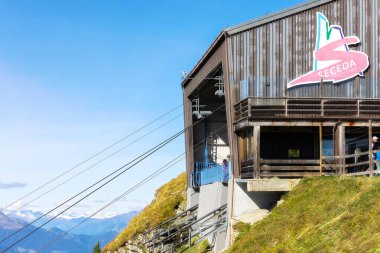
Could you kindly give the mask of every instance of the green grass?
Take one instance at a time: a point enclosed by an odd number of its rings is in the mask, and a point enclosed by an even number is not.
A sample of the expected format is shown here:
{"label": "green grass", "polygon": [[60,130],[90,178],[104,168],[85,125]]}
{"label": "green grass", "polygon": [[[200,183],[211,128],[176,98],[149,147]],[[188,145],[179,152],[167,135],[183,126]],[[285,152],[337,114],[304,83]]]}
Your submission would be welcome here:
{"label": "green grass", "polygon": [[175,216],[178,209],[184,210],[186,206],[186,190],[187,184],[186,182],[187,178],[186,173],[182,173],[176,178],[159,188],[156,192],[154,200],[140,212],[137,216],[133,218],[125,229],[118,236],[102,249],[102,253],[109,251],[113,252],[124,246],[126,242],[135,236],[155,227],[162,222],[170,218]]}
{"label": "green grass", "polygon": [[183,252],[186,253],[204,253],[208,252],[209,244],[207,240],[204,240],[202,241],[196,245],[190,248]]}
{"label": "green grass", "polygon": [[380,252],[380,177],[368,178],[369,177],[354,178],[318,177],[320,178],[305,179],[291,192],[284,197],[285,202],[276,208],[263,220],[247,227],[243,227],[242,232],[227,253],[236,252],[277,252],[281,253],[302,252]]}

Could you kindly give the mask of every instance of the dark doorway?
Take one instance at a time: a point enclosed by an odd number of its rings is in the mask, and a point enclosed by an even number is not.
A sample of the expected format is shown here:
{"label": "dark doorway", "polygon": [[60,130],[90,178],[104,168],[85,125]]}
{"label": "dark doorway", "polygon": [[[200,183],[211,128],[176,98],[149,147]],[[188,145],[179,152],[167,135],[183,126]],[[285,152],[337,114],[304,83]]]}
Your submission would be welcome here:
{"label": "dark doorway", "polygon": [[261,148],[260,153],[262,159],[319,159],[319,127],[262,127],[260,144]]}

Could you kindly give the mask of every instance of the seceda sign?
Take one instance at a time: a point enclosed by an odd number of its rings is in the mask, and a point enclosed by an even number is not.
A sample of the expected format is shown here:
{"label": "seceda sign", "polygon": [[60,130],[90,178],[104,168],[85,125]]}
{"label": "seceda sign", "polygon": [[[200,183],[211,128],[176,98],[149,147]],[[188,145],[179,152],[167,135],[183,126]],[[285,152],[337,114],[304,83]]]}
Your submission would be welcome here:
{"label": "seceda sign", "polygon": [[358,75],[363,77],[363,72],[368,68],[369,64],[368,55],[362,52],[351,50],[349,49],[349,45],[359,44],[360,40],[358,37],[354,36],[345,37],[341,26],[335,25],[330,26],[327,18],[321,13],[317,12],[317,29],[316,48],[314,52],[314,57],[313,70],[308,73],[301,76],[288,83],[287,88],[291,88],[299,85],[306,84],[319,83],[322,77],[324,82],[338,83],[352,78]]}

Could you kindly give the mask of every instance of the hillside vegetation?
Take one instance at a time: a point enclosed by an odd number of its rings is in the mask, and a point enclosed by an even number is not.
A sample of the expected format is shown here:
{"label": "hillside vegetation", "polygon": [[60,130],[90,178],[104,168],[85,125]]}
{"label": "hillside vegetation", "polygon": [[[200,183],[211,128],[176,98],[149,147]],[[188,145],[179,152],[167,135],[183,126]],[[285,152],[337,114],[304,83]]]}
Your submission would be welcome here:
{"label": "hillside vegetation", "polygon": [[227,253],[234,252],[293,252],[380,252],[380,177],[345,178],[319,177],[304,180],[291,192],[284,197],[285,202],[276,208],[263,220],[252,225],[246,225],[237,239]]}
{"label": "hillside vegetation", "polygon": [[182,173],[176,178],[161,187],[156,191],[154,200],[141,211],[138,215],[133,218],[125,229],[101,251],[104,252],[110,251],[113,252],[124,246],[129,240],[135,237],[135,236],[155,227],[162,222],[176,215],[178,209],[184,210],[186,207],[186,189],[187,185],[186,180],[186,173]]}

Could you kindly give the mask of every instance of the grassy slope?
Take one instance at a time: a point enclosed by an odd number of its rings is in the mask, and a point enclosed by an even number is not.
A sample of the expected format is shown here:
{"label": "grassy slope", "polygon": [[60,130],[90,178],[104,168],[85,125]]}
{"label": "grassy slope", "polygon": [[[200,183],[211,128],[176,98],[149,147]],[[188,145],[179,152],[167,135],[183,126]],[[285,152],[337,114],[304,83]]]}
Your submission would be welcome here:
{"label": "grassy slope", "polygon": [[208,250],[209,244],[207,240],[203,240],[205,241],[202,241],[198,244],[190,248],[183,252],[184,253],[204,253],[208,252]]}
{"label": "grassy slope", "polygon": [[185,208],[186,202],[186,174],[182,173],[176,178],[159,188],[156,192],[154,200],[147,206],[137,216],[133,218],[125,229],[101,251],[103,252],[110,251],[114,251],[125,245],[125,243],[136,235],[156,226],[160,223],[176,215],[176,211],[180,206]]}
{"label": "grassy slope", "polygon": [[351,252],[380,252],[380,177],[368,178],[342,178],[321,177],[303,180],[295,189],[285,197],[285,202],[277,208],[263,220],[251,226],[247,226],[239,236],[228,252]]}

